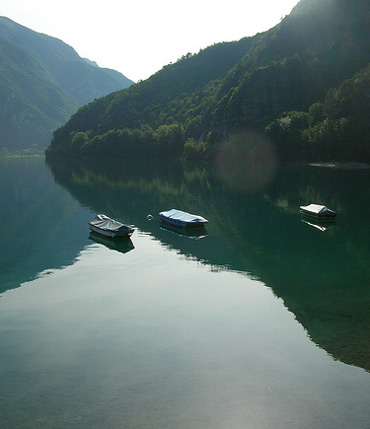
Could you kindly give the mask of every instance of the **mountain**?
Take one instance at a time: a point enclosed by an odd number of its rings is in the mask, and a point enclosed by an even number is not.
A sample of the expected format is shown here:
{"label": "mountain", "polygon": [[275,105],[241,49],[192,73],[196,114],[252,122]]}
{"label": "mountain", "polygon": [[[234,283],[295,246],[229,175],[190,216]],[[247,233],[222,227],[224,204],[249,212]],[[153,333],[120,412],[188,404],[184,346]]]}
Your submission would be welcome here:
{"label": "mountain", "polygon": [[100,68],[87,62],[79,56],[73,48],[55,38],[35,32],[4,17],[0,17],[0,147],[6,147],[10,150],[17,149],[44,149],[49,142],[53,130],[65,122],[80,106],[114,91],[130,86],[133,82],[114,70]]}
{"label": "mountain", "polygon": [[[219,150],[225,141],[232,141],[228,136],[238,133],[243,135],[244,142],[252,132],[264,140],[269,136],[282,158],[338,157],[338,149],[328,150],[326,141],[321,141],[319,148],[311,149],[312,135],[309,128],[316,125],[309,111],[312,105],[317,112],[317,103],[322,103],[346,81],[356,78],[356,74],[366,69],[370,61],[370,3],[366,0],[301,0],[288,16],[267,32],[235,42],[216,44],[193,55],[185,55],[174,64],[168,65],[145,81],[124,90],[99,99],[82,108],[62,127],[56,130],[46,156],[83,157],[110,156],[153,157],[160,156],[198,158],[210,158],[219,156]],[[277,120],[281,120],[280,128],[286,126],[297,139],[286,144],[272,125]],[[362,160],[367,141],[356,142],[356,150],[347,150],[350,160]],[[367,135],[369,125],[357,111],[349,114],[357,117],[350,123],[363,125],[360,139]],[[364,109],[370,108],[366,89],[359,94]],[[327,109],[322,109],[321,121],[329,121]],[[347,133],[346,141],[342,145],[352,145]],[[367,88],[365,79],[362,87]]]}

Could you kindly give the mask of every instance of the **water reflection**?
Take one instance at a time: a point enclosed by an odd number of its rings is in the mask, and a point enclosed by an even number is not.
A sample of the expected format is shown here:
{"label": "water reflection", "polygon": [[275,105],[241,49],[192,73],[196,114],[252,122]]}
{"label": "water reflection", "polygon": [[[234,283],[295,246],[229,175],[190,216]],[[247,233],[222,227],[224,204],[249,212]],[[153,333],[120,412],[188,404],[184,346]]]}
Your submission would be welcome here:
{"label": "water reflection", "polygon": [[[233,189],[226,185],[217,171],[208,170],[204,167],[192,169],[177,163],[172,165],[109,163],[57,163],[50,166],[57,183],[66,188],[80,203],[96,212],[107,212],[113,217],[120,218],[150,234],[167,247],[176,249],[180,253],[209,265],[245,272],[268,285],[306,329],[312,340],[337,359],[370,370],[369,328],[370,324],[370,273],[369,226],[363,214],[368,213],[370,204],[367,189],[362,183],[370,183],[369,170],[351,171],[318,169],[314,167],[285,167],[277,171],[268,183],[252,192],[250,187]],[[186,211],[198,213],[209,219],[207,240],[184,240],[183,236],[171,233],[154,222],[147,222],[146,213],[157,213],[167,206],[176,206]],[[323,235],[317,228],[309,228],[300,220],[299,207],[304,201],[319,201],[336,209],[338,216],[335,228],[327,229]],[[245,183],[253,181],[246,170]]]}
{"label": "water reflection", "polygon": [[21,283],[34,279],[38,274],[46,269],[59,268],[73,263],[80,250],[89,242],[86,233],[87,222],[91,216],[91,212],[76,203],[69,193],[56,186],[43,158],[18,158],[6,160],[0,160],[0,221],[2,230],[0,244],[0,293],[19,287]]}
{"label": "water reflection", "polygon": [[161,229],[178,235],[190,239],[198,240],[206,238],[208,234],[207,233],[206,228],[202,227],[198,228],[180,228],[175,226],[164,224],[160,225]]}
{"label": "water reflection", "polygon": [[126,237],[118,239],[109,239],[93,233],[91,232],[89,235],[89,239],[94,242],[103,245],[109,249],[117,251],[121,253],[126,253],[134,249],[134,246],[130,238]]}
{"label": "water reflection", "polygon": [[302,222],[306,224],[319,230],[320,231],[324,232],[334,227],[335,227],[335,223],[330,223],[330,224],[322,222],[319,222],[311,220],[309,221],[305,219],[301,219]]}

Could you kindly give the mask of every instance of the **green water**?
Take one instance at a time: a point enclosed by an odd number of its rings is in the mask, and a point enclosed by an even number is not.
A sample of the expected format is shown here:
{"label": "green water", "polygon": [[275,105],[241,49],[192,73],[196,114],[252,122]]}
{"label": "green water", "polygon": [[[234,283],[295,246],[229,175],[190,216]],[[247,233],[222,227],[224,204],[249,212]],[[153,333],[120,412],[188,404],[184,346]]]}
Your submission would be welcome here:
{"label": "green water", "polygon": [[[0,428],[13,428],[345,428],[370,428],[370,235],[370,169],[301,166],[277,167],[258,165],[250,169],[187,167],[181,164],[99,163],[45,165],[44,159],[12,159],[0,162],[0,219],[2,227],[0,250]],[[87,222],[97,213],[103,213],[136,227],[132,239],[118,244],[97,239],[89,233]],[[145,216],[176,207],[208,218],[208,228],[195,234],[183,234]],[[322,203],[339,212],[335,223],[321,225],[300,217],[299,204]]]}

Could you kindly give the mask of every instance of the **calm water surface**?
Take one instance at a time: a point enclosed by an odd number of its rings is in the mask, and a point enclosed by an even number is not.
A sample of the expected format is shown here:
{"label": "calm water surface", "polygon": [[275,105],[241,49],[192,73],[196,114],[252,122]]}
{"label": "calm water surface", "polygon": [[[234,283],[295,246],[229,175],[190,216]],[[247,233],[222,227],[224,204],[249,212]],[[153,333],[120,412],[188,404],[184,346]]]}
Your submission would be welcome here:
{"label": "calm water surface", "polygon": [[[276,168],[256,167],[249,170],[192,168],[176,165],[105,164],[69,164],[46,165],[43,159],[11,159],[0,162],[0,218],[2,229],[0,248],[0,428],[19,428],[370,428],[370,226],[370,169],[295,166]],[[203,215],[210,221],[206,229],[194,235],[186,235],[145,218],[172,207]],[[100,211],[135,227],[133,238],[117,244],[91,236],[86,222]],[[339,212],[335,223],[323,225],[308,221],[299,214],[299,204],[323,203]]]}

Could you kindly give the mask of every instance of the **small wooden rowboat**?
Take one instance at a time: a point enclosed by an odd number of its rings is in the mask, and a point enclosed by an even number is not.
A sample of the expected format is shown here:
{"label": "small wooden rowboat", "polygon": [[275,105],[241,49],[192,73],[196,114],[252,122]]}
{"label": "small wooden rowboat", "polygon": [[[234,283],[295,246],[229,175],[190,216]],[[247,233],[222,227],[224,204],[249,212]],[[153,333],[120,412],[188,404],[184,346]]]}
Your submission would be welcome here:
{"label": "small wooden rowboat", "polygon": [[91,231],[102,236],[110,238],[118,238],[129,237],[134,233],[134,229],[119,222],[110,218],[103,214],[99,214],[88,223]]}
{"label": "small wooden rowboat", "polygon": [[163,222],[179,227],[183,228],[190,227],[201,227],[205,226],[209,221],[201,216],[192,214],[176,209],[172,209],[168,211],[164,211],[159,213],[160,218]]}

